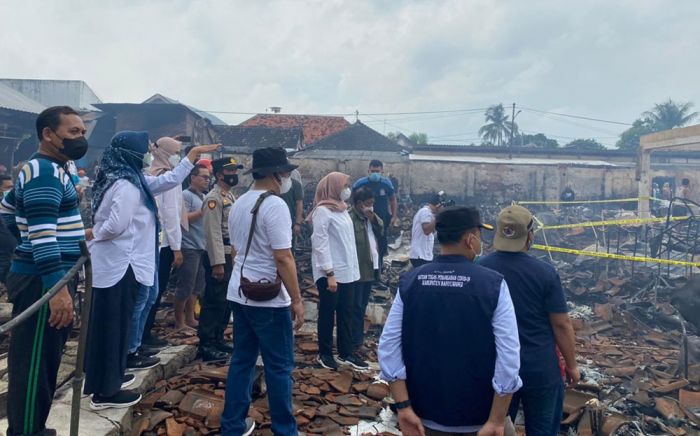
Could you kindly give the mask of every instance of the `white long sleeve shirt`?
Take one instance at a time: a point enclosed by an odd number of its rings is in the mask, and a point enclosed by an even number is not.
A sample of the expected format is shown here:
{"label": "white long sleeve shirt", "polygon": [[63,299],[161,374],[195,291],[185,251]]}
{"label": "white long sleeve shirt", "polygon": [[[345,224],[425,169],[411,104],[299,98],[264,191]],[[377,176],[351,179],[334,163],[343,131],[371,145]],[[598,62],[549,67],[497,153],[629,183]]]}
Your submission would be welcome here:
{"label": "white long sleeve shirt", "polygon": [[[129,266],[131,266],[138,282],[145,286],[153,286],[155,275],[156,235],[155,237],[156,215],[147,208],[142,191],[127,180],[118,180],[107,191],[95,215],[93,230],[94,239],[89,243],[92,261],[93,275],[93,286],[97,288],[107,288],[115,285],[125,274]],[[193,164],[185,157],[173,170],[156,177],[146,174],[145,179],[149,189],[155,196],[180,185],[193,169]]]}
{"label": "white long sleeve shirt", "polygon": [[161,247],[170,247],[173,251],[177,251],[181,250],[182,236],[181,224],[182,208],[182,187],[179,185],[174,188],[157,195],[156,198],[161,226]]}
{"label": "white long sleeve shirt", "polygon": [[360,274],[355,241],[353,222],[347,210],[342,212],[335,212],[326,207],[317,207],[313,215],[312,254],[312,266],[314,281],[326,276],[326,271],[333,271],[338,283],[351,283],[360,279]]}

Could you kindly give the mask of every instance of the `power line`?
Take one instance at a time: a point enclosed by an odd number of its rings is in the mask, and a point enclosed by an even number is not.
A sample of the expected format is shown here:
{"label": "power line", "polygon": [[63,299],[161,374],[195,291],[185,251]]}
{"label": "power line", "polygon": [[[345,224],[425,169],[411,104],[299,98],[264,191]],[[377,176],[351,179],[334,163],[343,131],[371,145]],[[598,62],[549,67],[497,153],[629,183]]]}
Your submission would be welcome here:
{"label": "power line", "polygon": [[620,125],[627,126],[632,126],[632,123],[626,123],[615,121],[601,119],[583,116],[553,112],[520,106],[517,107],[523,110],[541,113],[566,117],[598,122]]}
{"label": "power line", "polygon": [[540,116],[548,119],[567,124],[586,129],[598,132],[601,132],[610,135],[614,135],[615,133],[607,130],[596,127],[584,125],[570,120],[559,118],[546,114],[541,114]]}
{"label": "power line", "polygon": [[[478,112],[486,110],[488,108],[473,108],[469,109],[459,109],[447,110],[425,111],[403,112],[378,112],[360,113],[360,115],[371,116],[390,116],[413,115],[449,114],[450,113],[456,114],[461,113]],[[216,114],[250,115],[257,115],[261,112],[227,111],[217,110],[202,110],[200,111]],[[317,114],[303,114],[310,116],[354,116],[356,112],[350,112],[348,113],[339,113]]]}
{"label": "power line", "polygon": [[[479,108],[472,108],[428,111],[396,112],[376,112],[360,113],[360,115],[369,116],[396,116],[415,115],[462,114],[473,112],[481,112],[487,110],[489,107],[481,107]],[[572,118],[605,123],[627,126],[631,126],[633,124],[584,116],[548,111],[522,106],[516,107],[526,111]],[[261,112],[232,111],[214,110],[203,110],[201,111],[216,114],[247,115],[257,115]],[[355,115],[354,111],[349,113],[303,114],[310,116],[335,116],[350,117]],[[423,119],[422,117],[415,117],[416,120]],[[406,122],[411,119],[405,119]]]}
{"label": "power line", "polygon": [[410,134],[411,132],[412,134],[411,129],[406,129],[400,126],[390,123],[385,120],[379,120],[367,114],[363,114],[373,119],[377,122],[381,122],[385,124],[386,125],[393,127],[397,129],[403,133]]}
{"label": "power line", "polygon": [[[409,117],[401,118],[390,118],[391,121],[396,122],[421,122],[433,120],[452,118],[462,117],[468,115],[482,114],[481,112],[474,111],[472,112],[465,112],[457,113],[443,114],[431,116],[425,116],[425,115]],[[363,115],[368,115],[367,113]]]}
{"label": "power line", "polygon": [[415,115],[434,114],[438,114],[455,113],[468,112],[483,111],[489,108],[472,108],[470,109],[459,109],[449,110],[427,111],[405,112],[395,112],[373,113],[363,113],[363,115],[376,116],[381,116],[404,115]]}

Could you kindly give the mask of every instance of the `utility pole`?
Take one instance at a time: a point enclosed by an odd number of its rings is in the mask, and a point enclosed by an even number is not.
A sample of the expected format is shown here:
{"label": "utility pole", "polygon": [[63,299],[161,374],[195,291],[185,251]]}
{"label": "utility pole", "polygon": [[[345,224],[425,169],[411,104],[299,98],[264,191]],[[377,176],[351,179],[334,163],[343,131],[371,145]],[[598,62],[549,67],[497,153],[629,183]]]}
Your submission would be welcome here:
{"label": "utility pole", "polygon": [[512,159],[512,155],[513,139],[515,127],[515,119],[517,115],[522,111],[520,109],[517,113],[515,112],[516,104],[514,103],[513,102],[512,107],[511,128],[510,132],[509,149],[509,159]]}
{"label": "utility pole", "polygon": [[515,110],[516,105],[514,102],[512,105],[511,130],[510,128],[509,150],[509,159],[512,159],[513,136],[514,132],[514,128]]}

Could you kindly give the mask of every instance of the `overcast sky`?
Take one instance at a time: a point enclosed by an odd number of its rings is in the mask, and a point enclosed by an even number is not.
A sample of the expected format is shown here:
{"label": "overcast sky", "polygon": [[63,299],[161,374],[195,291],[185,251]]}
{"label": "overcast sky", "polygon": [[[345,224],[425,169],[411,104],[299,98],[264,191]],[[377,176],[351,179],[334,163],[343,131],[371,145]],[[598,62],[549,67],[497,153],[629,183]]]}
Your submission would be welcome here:
{"label": "overcast sky", "polygon": [[[476,131],[483,123],[483,111],[413,115],[368,115],[383,113],[480,109],[496,103],[631,123],[641,112],[668,98],[700,104],[700,25],[700,0],[652,1],[647,0],[613,1],[515,0],[395,1],[391,0],[253,1],[158,0],[78,1],[1,0],[0,5],[0,77],[84,80],[104,102],[140,102],[156,92],[208,111],[263,112],[270,106],[281,106],[283,112],[329,114],[360,112],[360,120],[380,131],[427,132],[432,143],[478,142]],[[611,146],[624,126],[558,117],[525,110],[515,119],[525,132],[542,132],[564,143],[575,137],[595,138]],[[249,115],[216,114],[227,122],[238,123]]]}

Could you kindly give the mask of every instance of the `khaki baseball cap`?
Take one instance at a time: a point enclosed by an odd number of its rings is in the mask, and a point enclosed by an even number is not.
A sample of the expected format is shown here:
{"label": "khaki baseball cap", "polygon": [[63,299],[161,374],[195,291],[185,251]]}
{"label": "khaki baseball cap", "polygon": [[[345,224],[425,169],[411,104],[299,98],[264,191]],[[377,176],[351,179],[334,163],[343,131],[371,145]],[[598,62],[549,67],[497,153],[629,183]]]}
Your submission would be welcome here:
{"label": "khaki baseball cap", "polygon": [[497,223],[493,246],[496,251],[517,252],[522,251],[526,243],[529,231],[533,228],[534,222],[533,217],[529,210],[519,205],[512,205],[502,210],[497,217]]}

